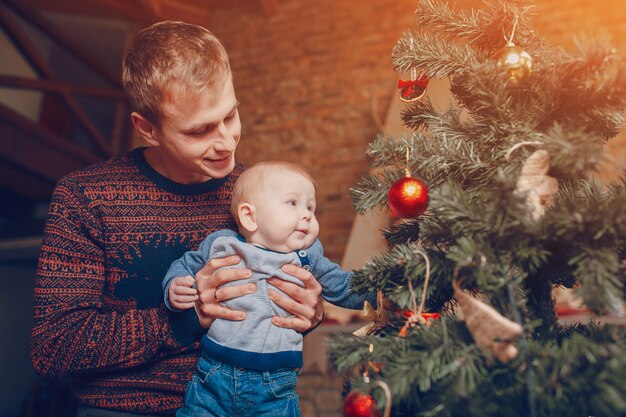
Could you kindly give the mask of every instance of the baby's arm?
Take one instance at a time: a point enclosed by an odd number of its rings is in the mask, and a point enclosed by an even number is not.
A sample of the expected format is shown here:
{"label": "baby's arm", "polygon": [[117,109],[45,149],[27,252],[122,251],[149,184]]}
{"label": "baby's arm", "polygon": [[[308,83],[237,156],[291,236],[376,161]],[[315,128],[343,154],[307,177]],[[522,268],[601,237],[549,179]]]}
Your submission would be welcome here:
{"label": "baby's arm", "polygon": [[350,290],[350,281],[353,272],[344,270],[337,264],[323,256],[323,247],[317,239],[308,250],[311,263],[311,271],[318,280],[322,287],[322,297],[331,304],[350,309],[361,309],[366,300],[376,308],[376,293],[368,293],[358,294]]}
{"label": "baby's arm", "polygon": [[197,291],[194,285],[196,280],[190,276],[180,276],[173,278],[169,286],[168,293],[169,303],[172,308],[178,310],[185,310],[193,307],[198,298]]}

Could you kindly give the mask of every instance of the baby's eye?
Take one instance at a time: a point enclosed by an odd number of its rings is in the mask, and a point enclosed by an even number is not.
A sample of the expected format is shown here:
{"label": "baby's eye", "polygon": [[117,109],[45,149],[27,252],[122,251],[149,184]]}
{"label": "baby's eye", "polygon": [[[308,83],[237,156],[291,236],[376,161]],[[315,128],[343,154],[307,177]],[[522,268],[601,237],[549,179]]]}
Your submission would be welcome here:
{"label": "baby's eye", "polygon": [[289,199],[288,204],[292,206],[297,206],[297,204],[296,200],[290,200]]}
{"label": "baby's eye", "polygon": [[315,212],[315,206],[311,206],[311,205],[307,207],[308,210],[312,212]]}

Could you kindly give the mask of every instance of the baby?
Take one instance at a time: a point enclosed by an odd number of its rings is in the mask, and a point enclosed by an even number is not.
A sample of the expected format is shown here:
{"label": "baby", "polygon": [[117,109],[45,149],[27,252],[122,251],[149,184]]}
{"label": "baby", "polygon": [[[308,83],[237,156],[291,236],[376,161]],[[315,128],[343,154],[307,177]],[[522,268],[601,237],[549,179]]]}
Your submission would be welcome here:
{"label": "baby", "polygon": [[243,172],[234,185],[231,210],[238,224],[239,233],[229,230],[223,230],[210,234],[195,251],[188,252],[172,264],[163,283],[166,305],[174,311],[192,307],[196,297],[193,287],[195,273],[211,258],[238,255],[242,261],[232,268],[248,268],[253,272],[248,281],[257,284],[255,293],[222,302],[231,309],[245,311],[247,315],[244,321],[215,320],[201,342],[202,354],[196,374],[188,386],[184,407],[178,411],[177,416],[208,415],[294,416],[300,416],[295,388],[297,371],[302,365],[302,335],[294,330],[276,326],[271,322],[272,316],[288,316],[287,312],[273,303],[268,296],[268,288],[281,292],[266,281],[273,276],[294,282],[295,278],[282,272],[281,266],[291,263],[309,270],[318,280],[323,289],[322,297],[331,303],[346,308],[361,309],[365,300],[375,304],[374,295],[361,295],[350,292],[349,285],[351,274],[323,256],[323,248],[318,239],[319,224],[315,216],[316,200],[314,183],[309,174],[297,165],[285,162],[262,162]]}

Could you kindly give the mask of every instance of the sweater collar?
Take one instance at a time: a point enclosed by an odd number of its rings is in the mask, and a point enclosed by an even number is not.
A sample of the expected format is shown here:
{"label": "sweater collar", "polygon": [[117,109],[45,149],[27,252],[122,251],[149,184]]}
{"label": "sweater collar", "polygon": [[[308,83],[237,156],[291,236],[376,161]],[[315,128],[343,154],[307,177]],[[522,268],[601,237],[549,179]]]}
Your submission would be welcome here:
{"label": "sweater collar", "polygon": [[176,195],[198,195],[213,191],[219,188],[228,181],[230,175],[223,178],[209,180],[204,182],[191,184],[183,184],[175,182],[162,175],[153,168],[152,168],[145,158],[144,151],[148,147],[141,147],[134,149],[131,153],[131,157],[141,172],[149,179],[161,188]]}

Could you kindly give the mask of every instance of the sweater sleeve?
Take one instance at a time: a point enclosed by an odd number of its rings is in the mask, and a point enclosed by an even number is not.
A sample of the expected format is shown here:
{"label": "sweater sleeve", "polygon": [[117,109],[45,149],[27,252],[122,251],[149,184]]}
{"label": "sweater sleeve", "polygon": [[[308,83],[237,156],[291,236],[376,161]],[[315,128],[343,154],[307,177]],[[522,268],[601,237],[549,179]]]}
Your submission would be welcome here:
{"label": "sweater sleeve", "polygon": [[53,194],[39,258],[34,291],[34,299],[31,358],[35,371],[45,379],[56,379],[134,367],[153,361],[170,351],[178,350],[196,340],[204,333],[194,312],[172,319],[163,304],[157,307],[128,310],[124,313],[104,308],[103,300],[107,283],[103,238],[99,220],[81,201],[80,196],[72,192],[71,180],[60,181]]}
{"label": "sweater sleeve", "polygon": [[174,311],[178,311],[171,306],[168,295],[169,286],[174,278],[179,277],[190,276],[195,278],[195,274],[207,263],[211,256],[211,249],[216,239],[225,236],[237,236],[236,232],[225,229],[210,234],[202,241],[197,250],[187,252],[178,259],[173,262],[167,272],[162,284],[164,296],[164,302],[168,309]]}
{"label": "sweater sleeve", "polygon": [[323,256],[323,248],[319,240],[316,240],[308,251],[311,262],[311,271],[318,280],[322,288],[322,297],[329,302],[340,307],[352,309],[362,309],[364,301],[368,301],[374,306],[376,306],[376,299],[375,294],[358,294],[350,290],[350,280],[352,276],[352,272],[344,270],[337,264]]}

